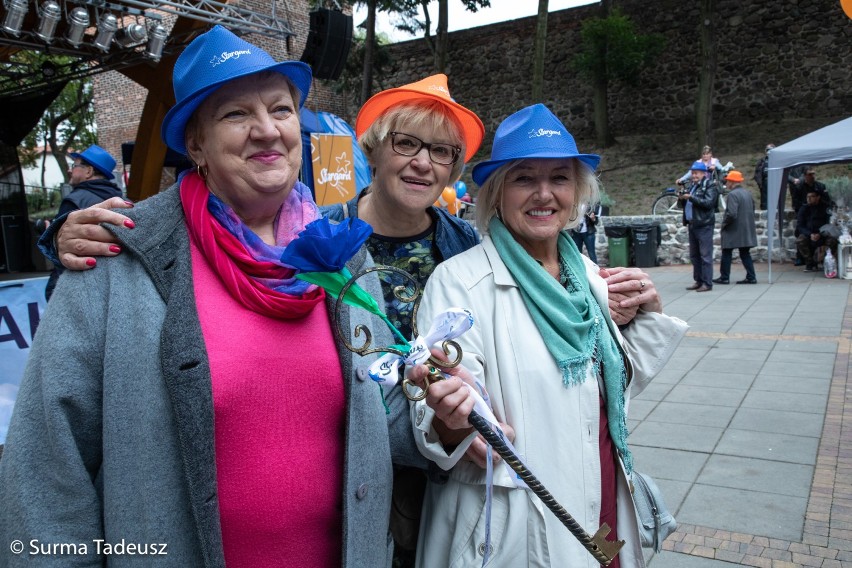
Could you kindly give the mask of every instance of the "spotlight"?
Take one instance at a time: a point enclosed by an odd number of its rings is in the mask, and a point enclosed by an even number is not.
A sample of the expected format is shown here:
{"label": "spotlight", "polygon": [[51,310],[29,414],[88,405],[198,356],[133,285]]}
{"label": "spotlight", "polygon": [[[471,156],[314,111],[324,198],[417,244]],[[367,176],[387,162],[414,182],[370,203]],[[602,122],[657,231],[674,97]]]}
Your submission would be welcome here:
{"label": "spotlight", "polygon": [[108,51],[113,38],[118,28],[117,18],[113,14],[106,13],[101,18],[98,24],[97,29],[98,33],[92,45],[105,52]]}
{"label": "spotlight", "polygon": [[77,48],[81,43],[86,29],[89,25],[89,16],[87,10],[81,7],[77,7],[72,10],[69,17],[68,29],[66,34],[66,38],[70,45]]}
{"label": "spotlight", "polygon": [[160,24],[155,24],[149,31],[149,37],[147,46],[145,51],[144,56],[157,62],[161,59],[164,44],[168,36],[167,30]]}
{"label": "spotlight", "polygon": [[53,0],[48,0],[42,4],[40,12],[41,21],[35,35],[48,44],[52,43],[57,25],[61,17],[61,9],[58,3]]}
{"label": "spotlight", "polygon": [[115,42],[123,48],[127,48],[138,45],[146,40],[146,32],[145,27],[137,23],[133,23],[117,31],[115,38]]}
{"label": "spotlight", "polygon": [[4,2],[6,11],[2,26],[2,30],[16,37],[19,37],[23,22],[28,10],[28,4],[27,0],[9,0]]}

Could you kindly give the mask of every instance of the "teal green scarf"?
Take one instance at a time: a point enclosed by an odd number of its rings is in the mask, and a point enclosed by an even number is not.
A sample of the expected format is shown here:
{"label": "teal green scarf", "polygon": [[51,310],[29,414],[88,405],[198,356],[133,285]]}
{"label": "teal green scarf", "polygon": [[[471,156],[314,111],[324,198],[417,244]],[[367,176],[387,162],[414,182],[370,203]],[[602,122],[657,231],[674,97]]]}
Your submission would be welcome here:
{"label": "teal green scarf", "polygon": [[562,263],[568,266],[580,293],[572,295],[521,247],[498,218],[494,216],[489,223],[489,233],[498,252],[518,285],[525,303],[545,343],[563,375],[563,384],[566,388],[586,381],[588,364],[594,360],[603,376],[609,432],[629,474],[632,470],[632,457],[627,445],[627,430],[624,393],[627,387],[626,370],[619,347],[609,330],[609,310],[602,310],[593,296],[585,276],[586,270],[583,260],[572,239],[563,231],[558,236],[558,251]]}

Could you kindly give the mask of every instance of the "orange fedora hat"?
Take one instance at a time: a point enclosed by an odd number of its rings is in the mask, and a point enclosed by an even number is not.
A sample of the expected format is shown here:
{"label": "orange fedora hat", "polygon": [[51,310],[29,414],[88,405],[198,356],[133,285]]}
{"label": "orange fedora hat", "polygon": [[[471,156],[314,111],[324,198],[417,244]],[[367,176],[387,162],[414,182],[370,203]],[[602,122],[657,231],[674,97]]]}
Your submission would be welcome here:
{"label": "orange fedora hat", "polygon": [[475,113],[455,102],[450,95],[446,74],[436,74],[419,81],[401,87],[388,89],[380,92],[371,97],[361,108],[356,119],[356,136],[360,137],[384,112],[393,106],[404,102],[422,100],[432,100],[442,103],[452,114],[461,126],[466,149],[464,161],[469,161],[478,150],[483,140],[485,131],[483,123]]}

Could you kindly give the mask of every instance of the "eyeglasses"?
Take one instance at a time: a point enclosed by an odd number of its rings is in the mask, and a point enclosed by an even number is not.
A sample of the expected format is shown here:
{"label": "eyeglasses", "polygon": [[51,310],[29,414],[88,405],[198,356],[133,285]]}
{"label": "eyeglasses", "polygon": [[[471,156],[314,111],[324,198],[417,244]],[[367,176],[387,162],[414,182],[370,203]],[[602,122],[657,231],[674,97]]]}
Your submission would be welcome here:
{"label": "eyeglasses", "polygon": [[397,153],[404,156],[412,157],[418,154],[423,147],[427,149],[430,159],[437,164],[446,165],[450,165],[456,162],[461,151],[461,148],[449,144],[437,143],[427,143],[416,137],[406,134],[395,132],[390,132],[392,149]]}
{"label": "eyeglasses", "polygon": [[69,168],[71,169],[87,167],[90,167],[86,164],[82,163],[75,163]]}

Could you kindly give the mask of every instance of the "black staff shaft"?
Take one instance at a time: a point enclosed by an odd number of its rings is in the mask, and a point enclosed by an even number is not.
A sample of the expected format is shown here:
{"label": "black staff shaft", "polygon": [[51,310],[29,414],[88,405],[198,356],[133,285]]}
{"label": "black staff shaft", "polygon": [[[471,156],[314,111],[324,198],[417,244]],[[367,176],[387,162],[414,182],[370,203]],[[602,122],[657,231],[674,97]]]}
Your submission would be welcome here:
{"label": "black staff shaft", "polygon": [[473,410],[468,419],[471,424],[541,500],[557,518],[578,540],[601,565],[608,566],[623,545],[625,541],[606,541],[605,536],[611,531],[607,524],[602,525],[594,537],[588,534],[577,522],[555,499],[551,494],[510,449],[499,435],[493,431],[489,422]]}

